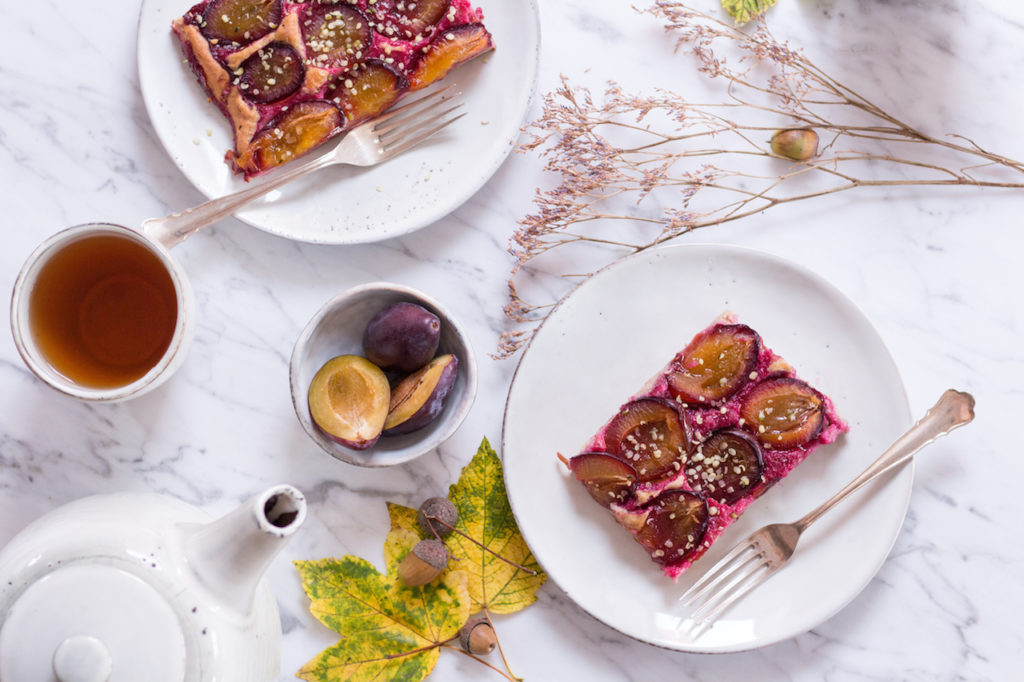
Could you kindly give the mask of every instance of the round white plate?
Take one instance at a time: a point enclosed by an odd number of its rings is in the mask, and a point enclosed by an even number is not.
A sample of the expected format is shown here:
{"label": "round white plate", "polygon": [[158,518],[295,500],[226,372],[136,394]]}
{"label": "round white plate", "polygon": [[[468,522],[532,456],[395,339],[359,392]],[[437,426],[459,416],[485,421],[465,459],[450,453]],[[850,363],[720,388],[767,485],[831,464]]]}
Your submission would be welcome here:
{"label": "round white plate", "polygon": [[[465,117],[420,146],[384,164],[372,168],[331,167],[295,181],[261,199],[235,215],[244,222],[286,238],[315,243],[346,244],[372,242],[403,235],[434,222],[455,210],[485,184],[509,154],[524,122],[535,89],[540,43],[536,0],[479,0],[488,27],[497,50],[458,68],[444,80],[455,85],[468,113]],[[229,123],[207,97],[183,58],[170,27],[173,19],[184,14],[194,3],[190,0],[144,0],[141,9],[138,40],[139,75],[144,102],[161,143],[188,179],[207,197],[221,196],[246,187],[244,180],[230,172],[223,155],[232,145]]]}
{"label": "round white plate", "polygon": [[[583,609],[620,632],[655,645],[691,652],[731,652],[768,645],[805,632],[832,616],[863,589],[886,559],[904,519],[912,484],[912,464],[866,488],[821,519],[804,535],[793,563],[731,609],[715,626],[695,640],[685,632],[686,612],[676,603],[682,592],[736,543],[763,524],[795,520],[833,494],[876,458],[910,423],[907,398],[894,362],[873,326],[851,301],[821,277],[775,256],[743,248],[715,245],[681,245],[640,253],[609,266],[578,287],[550,314],[521,358],[507,401],[503,437],[505,480],[512,508],[526,540],[548,575]],[[762,334],[767,345],[793,365],[800,376],[833,398],[838,413],[850,423],[850,432],[831,445],[821,447],[785,479],[748,508],[702,558],[674,584],[604,509],[598,506],[558,460],[555,453],[574,455],[616,410],[700,331],[726,310]]]}

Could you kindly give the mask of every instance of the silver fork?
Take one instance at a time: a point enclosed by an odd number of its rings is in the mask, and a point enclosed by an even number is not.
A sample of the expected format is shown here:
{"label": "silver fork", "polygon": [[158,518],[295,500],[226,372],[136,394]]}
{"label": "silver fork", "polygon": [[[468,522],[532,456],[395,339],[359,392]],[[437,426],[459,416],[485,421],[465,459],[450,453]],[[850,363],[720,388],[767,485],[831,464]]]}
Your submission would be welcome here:
{"label": "silver fork", "polygon": [[792,556],[802,533],[816,520],[845,498],[882,474],[907,461],[923,447],[956,428],[970,422],[974,416],[974,399],[970,394],[950,389],[945,392],[934,406],[923,417],[898,439],[872,464],[831,498],[796,522],[771,524],[761,528],[739,543],[679,598],[684,607],[696,607],[689,617],[688,631],[692,637],[697,637],[709,628],[726,610],[784,566]]}
{"label": "silver fork", "polygon": [[180,243],[195,232],[230,215],[253,200],[295,179],[331,165],[342,164],[358,166],[369,166],[379,164],[407,151],[462,117],[466,112],[455,114],[462,103],[451,104],[450,85],[431,92],[413,101],[394,108],[375,118],[361,124],[346,133],[331,151],[311,160],[293,167],[286,166],[272,173],[265,179],[241,191],[211,200],[192,208],[165,217],[146,220],[142,225],[142,230],[169,248]]}

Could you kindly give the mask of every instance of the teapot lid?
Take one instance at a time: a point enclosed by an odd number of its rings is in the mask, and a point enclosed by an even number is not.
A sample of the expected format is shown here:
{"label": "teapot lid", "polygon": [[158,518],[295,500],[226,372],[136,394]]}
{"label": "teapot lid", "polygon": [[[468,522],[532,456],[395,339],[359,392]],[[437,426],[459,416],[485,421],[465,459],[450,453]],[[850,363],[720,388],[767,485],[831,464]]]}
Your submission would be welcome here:
{"label": "teapot lid", "polygon": [[105,562],[83,561],[63,565],[28,585],[12,605],[0,631],[0,680],[7,682],[138,682],[182,682],[186,674],[186,642],[182,623],[165,596],[154,586],[127,570]]}

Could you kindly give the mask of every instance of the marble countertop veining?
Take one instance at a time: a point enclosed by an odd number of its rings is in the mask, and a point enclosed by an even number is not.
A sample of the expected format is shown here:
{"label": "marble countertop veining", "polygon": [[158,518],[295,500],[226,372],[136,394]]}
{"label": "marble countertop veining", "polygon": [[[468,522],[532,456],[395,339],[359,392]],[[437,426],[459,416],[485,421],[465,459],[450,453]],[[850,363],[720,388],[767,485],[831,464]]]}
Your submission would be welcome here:
{"label": "marble countertop veining", "polygon": [[[180,373],[151,395],[119,405],[87,405],[59,395],[35,380],[18,356],[8,329],[0,339],[0,544],[42,513],[84,495],[130,489],[166,493],[220,514],[276,481],[293,483],[310,497],[309,521],[269,570],[283,621],[282,681],[336,638],[310,616],[291,560],[354,553],[377,561],[387,527],[385,500],[413,505],[448,488],[484,436],[500,444],[503,407],[516,362],[488,359],[505,324],[501,312],[511,260],[505,249],[516,221],[530,211],[534,187],[551,185],[535,155],[513,155],[479,193],[451,215],[406,237],[368,246],[330,247],[289,242],[229,219],[175,249],[197,292],[198,324],[195,342]],[[889,188],[844,193],[709,229],[692,238],[761,247],[819,271],[857,302],[877,327],[900,368],[915,416],[921,414],[947,386],[968,390],[978,398],[977,422],[933,446],[919,460],[905,526],[879,574],[847,608],[806,634],[760,650],[728,655],[690,655],[655,648],[626,638],[582,612],[552,583],[541,589],[537,605],[500,621],[500,635],[514,673],[528,680],[1018,680],[1024,659],[1024,580],[1019,413],[1024,409],[1023,194],[1006,190]],[[6,3],[8,55],[0,66],[0,185],[5,206],[0,289],[10,291],[21,263],[37,243],[62,227],[101,219],[132,225],[202,200],[161,147],[142,104],[135,61],[138,3]],[[385,470],[357,469],[328,458],[305,436],[294,417],[287,387],[291,347],[307,319],[331,296],[353,285],[379,279],[415,286],[444,301],[463,321],[480,356],[480,393],[468,419],[451,441],[412,464]],[[1003,0],[779,0],[770,24],[778,37],[793,41],[848,84],[931,133],[957,132],[1008,156],[1022,159],[1024,5]],[[538,94],[557,88],[561,75],[599,90],[612,79],[635,91],[678,86],[692,68],[653,18],[636,14],[625,1],[541,1],[542,49]],[[500,679],[466,657],[443,653],[431,680]],[[713,9],[713,0],[693,0],[695,7]]]}

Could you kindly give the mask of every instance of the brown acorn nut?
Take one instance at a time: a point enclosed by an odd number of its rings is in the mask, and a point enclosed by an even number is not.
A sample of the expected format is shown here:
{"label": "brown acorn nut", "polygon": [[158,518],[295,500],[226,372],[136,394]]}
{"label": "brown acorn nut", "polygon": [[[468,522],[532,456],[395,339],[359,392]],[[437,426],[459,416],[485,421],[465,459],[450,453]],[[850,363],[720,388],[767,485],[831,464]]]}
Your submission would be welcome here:
{"label": "brown acorn nut", "polygon": [[398,577],[405,585],[413,587],[424,585],[431,582],[439,576],[447,566],[449,557],[447,546],[439,540],[428,539],[419,541],[403,559],[398,566]]}
{"label": "brown acorn nut", "polygon": [[786,129],[778,131],[771,136],[771,149],[774,154],[796,161],[807,161],[817,155],[819,138],[814,130],[807,128],[799,129]]}
{"label": "brown acorn nut", "polygon": [[384,425],[384,435],[397,435],[409,433],[425,426],[434,420],[442,411],[445,399],[454,385],[457,376],[458,360],[454,355],[446,354],[433,359],[425,367],[410,375],[397,384],[391,392],[387,418]]}
{"label": "brown acorn nut", "polygon": [[487,618],[482,614],[478,614],[469,618],[459,632],[459,639],[461,647],[467,652],[477,655],[487,655],[493,651],[497,644],[496,634]]}
{"label": "brown acorn nut", "polygon": [[440,537],[447,537],[452,531],[458,520],[458,512],[455,506],[447,497],[431,497],[424,501],[419,508],[417,516],[418,523],[424,532],[435,534]]}

